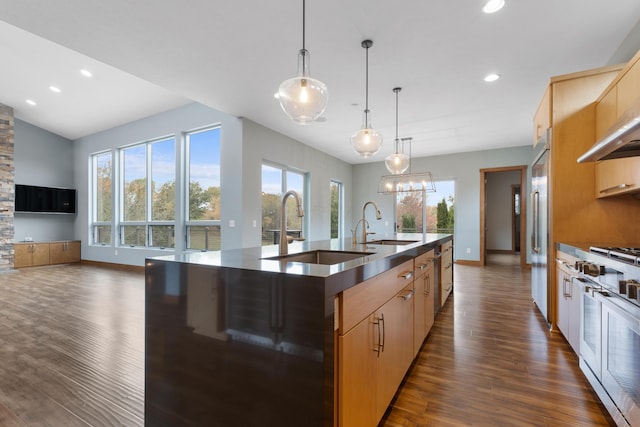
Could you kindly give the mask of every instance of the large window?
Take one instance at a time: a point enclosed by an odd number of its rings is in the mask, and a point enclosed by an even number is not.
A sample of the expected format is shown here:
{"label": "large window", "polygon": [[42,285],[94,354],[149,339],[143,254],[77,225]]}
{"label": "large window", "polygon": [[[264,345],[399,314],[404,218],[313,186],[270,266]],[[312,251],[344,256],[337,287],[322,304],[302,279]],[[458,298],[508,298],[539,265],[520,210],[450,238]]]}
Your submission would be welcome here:
{"label": "large window", "polygon": [[120,244],[130,246],[144,246],[164,248],[174,248],[175,242],[175,138],[167,138],[160,140],[152,141],[124,148],[120,153],[121,175],[121,203]]}
{"label": "large window", "polygon": [[332,180],[330,184],[330,238],[342,238],[343,231],[343,184],[340,182]]}
{"label": "large window", "polygon": [[[281,203],[282,197],[288,190],[294,190],[301,196],[303,203],[306,203],[305,198],[305,188],[306,174],[273,164],[263,164],[262,169],[262,245],[268,245],[277,243],[279,237],[281,216],[280,218]],[[297,217],[297,208],[295,198],[289,197],[286,205],[287,221],[286,228],[288,234],[294,237],[301,237],[304,224],[303,218]]]}
{"label": "large window", "polygon": [[93,155],[91,159],[92,171],[92,207],[93,215],[91,227],[92,240],[93,244],[106,245],[110,245],[112,241],[111,226],[113,217],[112,192],[112,176],[113,172],[112,163],[112,152],[105,152]]}
{"label": "large window", "polygon": [[186,223],[187,231],[187,249],[216,250],[221,249],[220,212],[220,127],[215,127],[188,133],[186,137],[187,149],[187,165],[188,187],[186,193],[187,219]]}
{"label": "large window", "polygon": [[408,233],[421,233],[424,231],[430,233],[453,233],[454,225],[454,214],[455,202],[454,198],[455,190],[455,181],[437,181],[435,184],[437,191],[428,193],[418,192],[409,192],[397,193],[396,198],[396,231]]}

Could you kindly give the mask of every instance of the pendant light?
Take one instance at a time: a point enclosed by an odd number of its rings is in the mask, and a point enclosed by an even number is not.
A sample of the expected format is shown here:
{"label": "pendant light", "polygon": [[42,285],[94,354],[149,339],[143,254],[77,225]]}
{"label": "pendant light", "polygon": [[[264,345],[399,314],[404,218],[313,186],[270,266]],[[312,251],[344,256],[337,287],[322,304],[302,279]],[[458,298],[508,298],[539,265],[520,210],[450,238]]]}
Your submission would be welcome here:
{"label": "pendant light", "polygon": [[302,48],[298,54],[298,75],[285,81],[280,84],[278,92],[278,98],[281,106],[286,115],[298,124],[308,124],[314,121],[325,111],[328,100],[328,90],[326,85],[319,80],[315,79],[310,76],[310,55],[305,46],[305,0],[303,0],[302,39]]}
{"label": "pendant light", "polygon": [[436,191],[431,172],[423,172],[411,173],[411,144],[412,138],[402,138],[403,145],[406,140],[409,144],[409,164],[408,173],[395,174],[382,176],[379,182],[378,193],[383,194],[390,194],[406,192],[425,192],[427,193]]}
{"label": "pendant light", "polygon": [[392,89],[396,96],[396,122],[394,146],[395,151],[385,159],[385,164],[389,172],[396,175],[404,173],[408,169],[410,157],[404,153],[404,143],[402,143],[403,149],[401,153],[399,150],[400,142],[401,142],[398,136],[398,94],[401,90],[400,86]]}
{"label": "pendant light", "polygon": [[370,40],[365,40],[360,44],[366,51],[366,77],[365,84],[366,88],[365,97],[365,107],[362,128],[353,134],[350,139],[351,144],[355,151],[363,157],[367,158],[377,153],[380,149],[382,145],[382,134],[372,128],[370,121],[370,111],[368,107],[368,50],[374,43]]}

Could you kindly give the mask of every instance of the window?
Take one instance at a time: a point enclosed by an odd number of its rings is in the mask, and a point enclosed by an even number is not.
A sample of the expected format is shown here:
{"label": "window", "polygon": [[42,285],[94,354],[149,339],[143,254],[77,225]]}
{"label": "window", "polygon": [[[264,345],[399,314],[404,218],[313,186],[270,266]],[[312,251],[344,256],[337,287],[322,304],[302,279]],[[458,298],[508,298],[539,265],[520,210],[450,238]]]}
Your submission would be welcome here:
{"label": "window", "polygon": [[[285,167],[272,164],[262,164],[262,245],[269,245],[278,243],[280,230],[280,213],[282,196],[289,190],[294,190],[301,196],[304,206],[308,206],[305,196],[306,174],[292,170]],[[288,198],[286,206],[287,229],[287,233],[295,237],[301,237],[304,226],[303,218],[297,217],[297,208],[295,198]]]}
{"label": "window", "polygon": [[396,231],[402,233],[420,233],[424,232],[433,233],[453,233],[454,227],[454,203],[455,181],[437,181],[435,184],[437,191],[428,193],[418,192],[409,192],[397,193],[396,198]]}
{"label": "window", "polygon": [[174,248],[175,210],[175,138],[168,138],[136,145],[122,149],[120,153],[121,170],[121,205],[120,244],[130,246],[145,246],[165,248]]}
{"label": "window", "polygon": [[221,246],[220,199],[220,127],[215,127],[188,133],[186,137],[187,151],[187,170],[188,184],[186,194],[187,214],[186,212],[187,244],[187,249],[212,250],[219,250]]}
{"label": "window", "polygon": [[340,182],[332,180],[330,183],[330,238],[343,238],[343,216],[344,218],[343,209],[343,184]]}
{"label": "window", "polygon": [[93,155],[91,159],[92,169],[92,213],[91,235],[93,244],[108,245],[112,244],[111,223],[113,218],[112,193],[112,152],[105,152]]}

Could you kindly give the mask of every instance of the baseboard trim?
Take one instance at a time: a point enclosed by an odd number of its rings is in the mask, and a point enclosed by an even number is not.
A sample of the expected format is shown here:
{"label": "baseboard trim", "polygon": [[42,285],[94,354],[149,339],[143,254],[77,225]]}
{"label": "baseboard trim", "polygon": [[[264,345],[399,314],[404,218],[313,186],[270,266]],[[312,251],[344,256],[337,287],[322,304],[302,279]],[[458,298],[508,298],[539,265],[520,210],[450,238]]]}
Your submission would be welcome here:
{"label": "baseboard trim", "polygon": [[459,260],[459,259],[455,261],[456,264],[474,266],[482,266],[482,265],[480,261],[470,260]]}
{"label": "baseboard trim", "polygon": [[90,260],[81,260],[81,264],[88,265],[118,270],[143,273],[145,270],[144,266],[137,266],[121,264],[114,263],[102,262]]}
{"label": "baseboard trim", "polygon": [[488,249],[487,252],[489,254],[516,254],[516,252],[512,250],[508,250],[492,249]]}

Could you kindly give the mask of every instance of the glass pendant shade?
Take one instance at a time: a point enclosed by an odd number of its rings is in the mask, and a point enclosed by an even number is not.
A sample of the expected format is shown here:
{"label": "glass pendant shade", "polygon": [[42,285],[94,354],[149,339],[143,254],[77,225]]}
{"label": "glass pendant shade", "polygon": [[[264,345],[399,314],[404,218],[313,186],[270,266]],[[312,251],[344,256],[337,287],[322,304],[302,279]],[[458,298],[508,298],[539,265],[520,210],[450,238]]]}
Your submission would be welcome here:
{"label": "glass pendant shade", "polygon": [[301,49],[298,56],[298,76],[293,78],[288,79],[281,83],[279,87],[278,96],[281,107],[287,116],[297,123],[302,124],[307,124],[311,123],[319,117],[325,111],[328,101],[328,90],[326,85],[322,82],[309,76],[309,65],[310,61],[309,52],[305,49]]}
{"label": "glass pendant shade", "polygon": [[404,153],[400,153],[396,151],[396,152],[388,156],[385,160],[385,164],[388,171],[393,174],[402,174],[408,169],[410,161],[410,157]]}
{"label": "glass pendant shade", "polygon": [[371,127],[369,120],[369,111],[365,109],[362,128],[360,129],[351,136],[350,141],[353,148],[359,155],[365,158],[375,155],[381,148],[383,140],[382,134]]}

